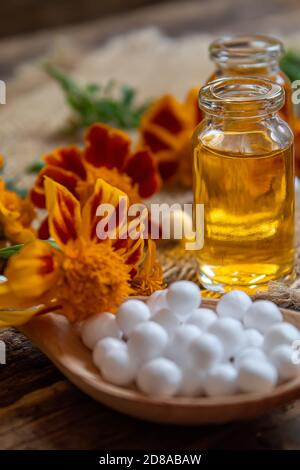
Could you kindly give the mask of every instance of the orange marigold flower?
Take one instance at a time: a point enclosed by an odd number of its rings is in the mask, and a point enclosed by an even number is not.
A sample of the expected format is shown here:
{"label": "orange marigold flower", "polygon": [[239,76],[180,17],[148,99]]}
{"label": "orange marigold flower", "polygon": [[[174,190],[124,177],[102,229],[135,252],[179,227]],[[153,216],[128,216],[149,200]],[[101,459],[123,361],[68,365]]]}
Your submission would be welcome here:
{"label": "orange marigold flower", "polygon": [[[141,202],[141,198],[147,198],[154,194],[160,187],[160,178],[154,158],[148,149],[141,148],[133,154],[130,149],[131,145],[131,140],[127,134],[122,131],[103,124],[95,124],[88,129],[85,136],[85,144],[83,149],[73,146],[57,149],[43,157],[46,165],[40,172],[30,194],[32,202],[39,208],[45,208],[44,176],[47,176],[66,187],[81,203],[85,202],[92,193],[96,180],[100,178],[127,194],[131,203]],[[44,224],[40,232],[41,238],[47,238],[48,234]]]}
{"label": "orange marigold flower", "polygon": [[31,203],[28,199],[23,199],[14,192],[6,189],[4,181],[0,179],[0,239],[14,243],[22,243],[35,239],[35,233],[31,226],[33,220],[35,216],[35,212]]}
{"label": "orange marigold flower", "polygon": [[[29,320],[32,316],[52,310],[59,310],[72,321],[82,320],[93,314],[105,311],[114,312],[122,301],[138,291],[134,286],[134,278],[142,274],[140,270],[145,266],[144,258],[144,241],[142,237],[123,237],[124,230],[143,228],[143,221],[135,219],[126,226],[122,218],[115,230],[116,237],[107,237],[102,240],[97,237],[96,228],[100,222],[106,223],[106,219],[96,215],[96,210],[100,203],[110,203],[119,215],[121,209],[120,204],[121,198],[128,200],[127,196],[101,179],[97,180],[92,194],[81,209],[80,202],[63,186],[46,177],[45,182],[45,191],[46,203],[49,215],[49,227],[51,236],[59,247],[56,248],[46,241],[36,240],[28,243],[15,255],[10,258],[5,274],[7,282],[0,284],[0,326],[21,324]],[[151,282],[151,263],[147,261],[148,267],[146,284]],[[16,309],[13,311],[4,309]]]}
{"label": "orange marigold flower", "polygon": [[133,285],[136,295],[147,296],[151,295],[154,291],[163,289],[163,279],[162,270],[161,266],[156,257],[156,245],[153,240],[149,239],[148,242],[148,249],[147,254],[141,267],[136,275],[133,280]]}
{"label": "orange marigold flower", "polygon": [[191,156],[192,152],[191,141],[192,134],[196,126],[201,121],[201,113],[199,109],[197,100],[198,92],[198,88],[193,88],[189,92],[184,103],[180,103],[173,95],[166,95],[157,100],[142,117],[140,131],[140,144],[150,148],[156,159],[162,179],[166,181],[178,181],[186,185],[191,185],[192,175],[192,171]]}

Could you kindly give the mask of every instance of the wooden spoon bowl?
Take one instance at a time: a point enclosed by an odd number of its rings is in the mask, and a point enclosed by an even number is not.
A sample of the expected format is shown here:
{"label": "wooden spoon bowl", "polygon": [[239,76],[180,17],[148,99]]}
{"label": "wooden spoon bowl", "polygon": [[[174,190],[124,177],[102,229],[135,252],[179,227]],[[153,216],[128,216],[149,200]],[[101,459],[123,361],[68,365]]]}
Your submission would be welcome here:
{"label": "wooden spoon bowl", "polygon": [[[163,423],[185,425],[197,425],[213,423],[224,423],[239,420],[244,420],[256,417],[300,397],[300,377],[276,387],[272,392],[268,393],[239,394],[227,397],[209,397],[191,398],[177,397],[168,399],[154,398],[143,395],[135,388],[123,388],[109,384],[101,376],[97,368],[93,365],[91,352],[83,344],[75,327],[69,324],[65,317],[55,314],[48,314],[42,317],[36,318],[21,328],[22,332],[36,344],[68,379],[80,389],[98,401],[120,412],[145,420]],[[286,309],[281,309],[285,320],[300,328],[300,314]],[[214,308],[217,301],[212,299],[205,299],[202,303],[203,307]]]}

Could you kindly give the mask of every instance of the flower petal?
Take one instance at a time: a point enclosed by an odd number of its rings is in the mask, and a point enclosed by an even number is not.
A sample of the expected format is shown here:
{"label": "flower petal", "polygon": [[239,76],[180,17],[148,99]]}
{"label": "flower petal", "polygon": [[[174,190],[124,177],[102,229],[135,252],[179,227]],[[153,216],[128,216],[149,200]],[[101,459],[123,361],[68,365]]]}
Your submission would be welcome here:
{"label": "flower petal", "polygon": [[148,211],[145,207],[139,217],[135,218],[125,225],[120,229],[120,237],[113,243],[114,249],[120,253],[124,257],[126,264],[130,265],[134,268],[131,271],[131,275],[135,274],[137,270],[136,267],[141,261],[143,257],[144,251],[144,240],[145,224],[148,217]]}
{"label": "flower petal", "polygon": [[65,169],[53,166],[47,166],[42,169],[37,177],[34,187],[30,190],[30,198],[34,205],[39,208],[45,208],[46,204],[46,200],[44,186],[45,176],[53,180],[67,188],[76,198],[77,196],[76,188],[79,180],[78,176],[69,171],[65,170]]}
{"label": "flower petal", "polygon": [[50,234],[65,252],[67,245],[71,247],[78,238],[78,236],[81,226],[81,222],[80,203],[65,187],[47,177],[46,176],[45,181],[46,204],[49,216],[49,226]]}
{"label": "flower petal", "polygon": [[58,167],[73,173],[79,177],[80,179],[85,180],[87,176],[85,167],[83,163],[82,152],[78,147],[74,146],[69,146],[56,149],[52,153],[45,156],[44,160],[47,165],[52,166]]}
{"label": "flower petal", "polygon": [[163,285],[163,280],[162,269],[156,257],[156,245],[153,240],[149,239],[148,242],[148,248],[147,253],[143,261],[139,267],[138,271],[136,275],[133,280],[132,286],[135,291],[135,295],[151,295],[154,291],[162,289]]}
{"label": "flower petal", "polygon": [[121,171],[123,170],[129,153],[131,141],[127,134],[117,129],[115,129],[103,124],[95,124],[88,129],[85,139],[86,143],[85,156],[86,161],[95,167],[99,167],[104,166],[110,169],[114,167]]}
{"label": "flower petal", "polygon": [[30,308],[14,308],[0,309],[0,328],[9,327],[14,326],[14,327],[22,325],[30,321],[33,317],[38,316],[61,309],[61,306],[56,303],[50,302],[48,305],[42,305],[38,307]]}
{"label": "flower petal", "polygon": [[23,199],[14,192],[6,190],[4,181],[0,180],[0,223],[2,230],[2,236],[6,239],[13,243],[24,243],[32,240],[36,238],[35,231],[30,227],[35,215],[32,204],[27,199]]}
{"label": "flower petal", "polygon": [[196,125],[200,123],[203,118],[203,114],[199,106],[198,102],[199,88],[195,87],[191,89],[190,89],[186,97],[185,102],[186,109],[191,119],[191,125],[196,128]]}
{"label": "flower petal", "polygon": [[171,178],[176,175],[179,165],[179,164],[178,160],[174,159],[174,155],[169,158],[161,158],[158,162],[158,166],[160,173],[161,176],[163,180],[167,180]]}
{"label": "flower petal", "polygon": [[[103,227],[106,234],[115,232],[116,236],[124,222],[126,217],[128,202],[128,196],[120,190],[104,181],[105,180],[99,178],[96,182],[93,194],[84,205],[82,213],[82,234],[86,240],[97,240],[97,226],[101,221],[105,221],[107,218],[107,224]],[[101,204],[105,205],[108,204],[112,207],[109,218],[106,210],[103,214],[97,214],[97,209]],[[115,216],[115,222],[111,217]],[[111,228],[108,226],[111,221]]]}
{"label": "flower petal", "polygon": [[[34,316],[37,314],[37,309],[29,309],[23,308],[21,309],[0,309],[0,328],[4,328],[14,326],[19,326],[27,322]],[[0,293],[0,297],[1,299],[1,295]]]}
{"label": "flower petal", "polygon": [[48,216],[44,218],[40,224],[39,228],[38,229],[38,238],[44,240],[48,240],[50,236],[49,227],[49,223]]}
{"label": "flower petal", "polygon": [[126,172],[131,178],[133,182],[138,184],[139,189],[139,193],[142,198],[147,198],[153,195],[157,191],[159,190],[161,182],[157,167],[154,160],[152,155],[147,149],[141,150],[132,155],[132,156],[128,161],[126,167]]}
{"label": "flower petal", "polygon": [[153,105],[151,112],[151,116],[149,120],[151,123],[168,130],[171,134],[176,135],[180,133],[183,129],[185,125],[185,122],[182,118],[181,104],[171,95],[165,95]]}

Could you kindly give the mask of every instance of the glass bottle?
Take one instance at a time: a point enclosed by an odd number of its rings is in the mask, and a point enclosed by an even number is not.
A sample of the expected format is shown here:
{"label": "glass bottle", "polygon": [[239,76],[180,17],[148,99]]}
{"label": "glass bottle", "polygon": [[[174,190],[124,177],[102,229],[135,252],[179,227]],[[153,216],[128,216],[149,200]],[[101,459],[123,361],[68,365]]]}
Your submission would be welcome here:
{"label": "glass bottle", "polygon": [[204,114],[204,119],[196,129],[193,138],[194,160],[194,203],[204,204],[204,246],[197,254],[199,265],[199,274],[202,285],[209,290],[222,292],[238,288],[252,293],[257,287],[263,287],[269,280],[288,279],[293,276],[294,254],[294,176],[293,135],[287,123],[279,117],[278,112],[284,104],[284,91],[283,87],[268,80],[248,77],[229,77],[213,81],[202,88],[199,95],[199,104]]}

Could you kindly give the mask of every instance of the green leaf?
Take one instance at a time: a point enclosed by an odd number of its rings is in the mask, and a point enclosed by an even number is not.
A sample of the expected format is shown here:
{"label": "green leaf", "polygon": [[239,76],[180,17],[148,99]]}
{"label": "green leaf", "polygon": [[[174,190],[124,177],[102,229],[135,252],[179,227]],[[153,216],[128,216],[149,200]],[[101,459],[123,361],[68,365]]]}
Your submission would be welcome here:
{"label": "green leaf", "polygon": [[40,171],[44,166],[44,162],[40,160],[35,162],[34,162],[26,167],[26,173],[29,174],[35,174],[40,172]]}
{"label": "green leaf", "polygon": [[8,191],[12,191],[19,195],[21,198],[25,198],[27,196],[28,192],[29,191],[25,188],[22,188],[17,186],[17,179],[15,178],[10,178],[5,180],[5,186]]}
{"label": "green leaf", "polygon": [[8,259],[13,255],[17,253],[24,245],[25,244],[18,244],[13,246],[2,248],[0,250],[0,258],[7,259]]}
{"label": "green leaf", "polygon": [[292,81],[300,79],[300,51],[298,50],[289,50],[283,57],[280,62],[280,66],[283,71],[289,78]]}
{"label": "green leaf", "polygon": [[135,102],[136,92],[132,87],[125,85],[120,88],[117,99],[113,93],[116,86],[116,81],[112,80],[102,87],[94,83],[83,86],[79,84],[69,76],[50,63],[45,63],[44,67],[47,73],[59,83],[65,94],[66,101],[70,107],[76,114],[78,118],[79,127],[84,128],[89,126],[97,122],[102,122],[121,129],[133,129],[139,127],[141,117],[148,107],[150,103],[144,103],[138,106]]}

